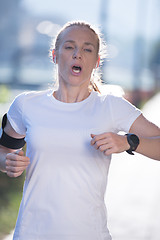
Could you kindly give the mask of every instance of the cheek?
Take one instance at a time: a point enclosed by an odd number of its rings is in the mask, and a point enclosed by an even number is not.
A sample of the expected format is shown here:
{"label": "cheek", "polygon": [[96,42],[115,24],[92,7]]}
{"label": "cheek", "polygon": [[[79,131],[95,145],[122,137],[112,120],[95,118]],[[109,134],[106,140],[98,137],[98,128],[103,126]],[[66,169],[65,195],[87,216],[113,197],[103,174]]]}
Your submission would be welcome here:
{"label": "cheek", "polygon": [[89,67],[90,66],[91,68],[95,68],[97,61],[97,55],[95,54],[91,56],[88,58]]}
{"label": "cheek", "polygon": [[91,72],[93,71],[96,65],[96,62],[92,60],[90,60],[88,65],[87,68],[88,71]]}
{"label": "cheek", "polygon": [[59,67],[61,67],[61,70],[67,70],[69,67],[70,60],[70,56],[65,54],[59,54],[59,58],[57,64],[58,62]]}
{"label": "cheek", "polygon": [[60,60],[58,64],[58,69],[59,73],[62,73],[64,75],[67,73],[68,69],[66,62],[62,60]]}
{"label": "cheek", "polygon": [[[64,69],[65,67],[66,66],[68,61],[68,57],[64,54],[60,52],[57,57],[57,62],[60,67],[61,65]],[[64,66],[62,66],[62,65],[63,65]]]}

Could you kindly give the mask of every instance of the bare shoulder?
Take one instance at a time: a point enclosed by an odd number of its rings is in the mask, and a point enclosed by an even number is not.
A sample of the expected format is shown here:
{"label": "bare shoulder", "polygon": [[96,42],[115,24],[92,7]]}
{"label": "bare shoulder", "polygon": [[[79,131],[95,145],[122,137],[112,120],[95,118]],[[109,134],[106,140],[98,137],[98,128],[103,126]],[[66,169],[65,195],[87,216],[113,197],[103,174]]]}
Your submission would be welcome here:
{"label": "bare shoulder", "polygon": [[148,120],[142,115],[144,114],[141,114],[134,122],[131,127],[129,132],[137,134],[139,136],[145,137],[160,136],[160,128],[156,125]]}

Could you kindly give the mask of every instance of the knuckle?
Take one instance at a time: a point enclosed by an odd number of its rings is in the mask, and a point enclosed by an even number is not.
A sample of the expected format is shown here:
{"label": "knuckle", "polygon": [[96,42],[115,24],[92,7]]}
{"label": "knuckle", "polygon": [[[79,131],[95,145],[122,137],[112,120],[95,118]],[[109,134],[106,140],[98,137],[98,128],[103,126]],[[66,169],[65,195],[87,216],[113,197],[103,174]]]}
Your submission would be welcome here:
{"label": "knuckle", "polygon": [[14,178],[18,177],[19,175],[19,173],[17,172],[12,172],[10,176]]}
{"label": "knuckle", "polygon": [[94,139],[92,139],[91,142],[91,144],[94,144]]}
{"label": "knuckle", "polygon": [[10,167],[9,169],[11,172],[15,172],[16,169],[14,167]]}
{"label": "knuckle", "polygon": [[11,169],[10,168],[9,166],[6,166],[6,170],[7,172]]}
{"label": "knuckle", "polygon": [[18,177],[17,176],[17,173],[13,173],[12,176],[14,178]]}
{"label": "knuckle", "polygon": [[13,173],[11,171],[7,171],[7,176],[12,177],[13,177]]}
{"label": "knuckle", "polygon": [[11,155],[11,153],[7,153],[9,154],[6,154],[6,158],[7,160],[10,159]]}
{"label": "knuckle", "polygon": [[9,162],[10,162],[7,158],[5,164],[6,162],[6,166],[9,166]]}
{"label": "knuckle", "polygon": [[9,171],[5,172],[7,173],[7,176],[11,177],[11,173]]}
{"label": "knuckle", "polygon": [[104,147],[101,145],[99,148],[99,149],[102,153],[104,151]]}
{"label": "knuckle", "polygon": [[98,136],[95,136],[94,139],[95,142],[98,141]]}
{"label": "knuckle", "polygon": [[19,159],[19,155],[15,154],[14,159],[14,160],[18,161]]}
{"label": "knuckle", "polygon": [[18,167],[19,166],[18,161],[14,161],[14,162],[13,166],[16,167]]}
{"label": "knuckle", "polygon": [[100,142],[98,141],[97,140],[96,145],[99,149],[100,145]]}
{"label": "knuckle", "polygon": [[104,155],[107,156],[109,156],[111,154],[110,150],[106,150],[105,152],[104,150]]}

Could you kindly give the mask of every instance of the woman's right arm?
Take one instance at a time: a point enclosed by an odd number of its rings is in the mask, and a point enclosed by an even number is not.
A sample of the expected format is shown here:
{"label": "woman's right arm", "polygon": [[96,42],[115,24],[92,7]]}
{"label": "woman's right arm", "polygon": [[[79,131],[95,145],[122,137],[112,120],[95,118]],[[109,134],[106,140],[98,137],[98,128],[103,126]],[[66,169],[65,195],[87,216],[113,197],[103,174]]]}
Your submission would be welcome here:
{"label": "woman's right arm", "polygon": [[[20,176],[27,167],[29,165],[30,161],[28,157],[24,156],[24,152],[20,149],[12,150],[14,149],[7,148],[1,145],[0,146],[0,171],[5,172],[6,172],[9,177],[16,177]],[[14,138],[21,138],[25,136],[20,135],[14,131],[14,130],[8,120],[7,119],[7,123],[4,129],[5,133]]]}

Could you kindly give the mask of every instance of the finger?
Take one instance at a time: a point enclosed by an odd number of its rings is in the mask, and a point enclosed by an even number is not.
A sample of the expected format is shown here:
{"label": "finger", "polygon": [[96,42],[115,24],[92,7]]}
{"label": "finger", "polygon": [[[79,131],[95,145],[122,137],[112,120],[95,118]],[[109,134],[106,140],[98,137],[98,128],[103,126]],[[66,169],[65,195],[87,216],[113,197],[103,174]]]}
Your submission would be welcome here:
{"label": "finger", "polygon": [[100,138],[96,136],[97,137],[94,137],[91,141],[91,145],[95,145],[95,146],[97,150],[99,146],[105,144],[109,142],[109,138],[106,137]]}
{"label": "finger", "polygon": [[14,173],[18,172],[23,171],[28,167],[26,166],[21,167],[7,166],[6,169],[8,172],[16,172]]}
{"label": "finger", "polygon": [[91,141],[91,145],[94,145],[98,139],[99,138],[95,136],[97,135],[91,134],[92,140]]}
{"label": "finger", "polygon": [[94,134],[90,134],[93,139],[96,135]]}
{"label": "finger", "polygon": [[101,145],[98,149],[99,150],[102,152],[104,152],[108,150],[113,148],[112,144],[108,143],[110,144],[105,144]]}
{"label": "finger", "polygon": [[103,139],[108,138],[109,134],[110,133],[103,133],[101,134],[96,135],[92,134],[91,133],[92,140],[91,141],[91,145],[94,145],[95,143],[96,142]]}
{"label": "finger", "polygon": [[106,156],[108,156],[112,154],[117,153],[117,148],[113,145],[112,147],[112,144],[109,148],[109,145],[107,149],[103,151]]}
{"label": "finger", "polygon": [[108,138],[103,138],[105,139],[100,140],[96,142],[95,141],[94,147],[97,149],[99,149],[101,146],[110,144],[112,143],[110,143]]}
{"label": "finger", "polygon": [[7,174],[7,176],[16,178],[16,177],[20,176],[23,172],[24,171],[16,172],[16,173],[8,171]]}
{"label": "finger", "polygon": [[19,161],[26,162],[24,161],[29,161],[29,158],[26,156],[22,156],[15,153],[9,153],[6,155],[6,159],[9,160]]}
{"label": "finger", "polygon": [[96,144],[95,143],[95,138],[93,138],[97,135],[91,134],[91,139],[92,137],[91,144],[92,145]]}
{"label": "finger", "polygon": [[108,133],[104,132],[106,133],[96,134],[90,134],[92,138],[100,139],[105,137],[105,135],[106,137]]}
{"label": "finger", "polygon": [[111,148],[109,148],[105,150],[104,153],[105,156],[108,156],[114,153],[113,149]]}
{"label": "finger", "polygon": [[6,168],[7,166],[20,167],[25,167],[29,165],[30,163],[30,161],[19,161],[11,160],[7,159],[6,162]]}
{"label": "finger", "polygon": [[[20,166],[17,165],[16,161],[14,161],[14,165],[16,166],[8,165],[10,166],[6,166],[7,175],[11,177],[16,177],[21,175],[26,168],[27,168],[28,164],[27,164]],[[13,164],[13,161],[12,162]]]}
{"label": "finger", "polygon": [[19,167],[25,167],[29,165],[31,163],[28,161],[16,161],[7,159],[6,162],[6,168],[7,166],[10,167],[8,166]]}

